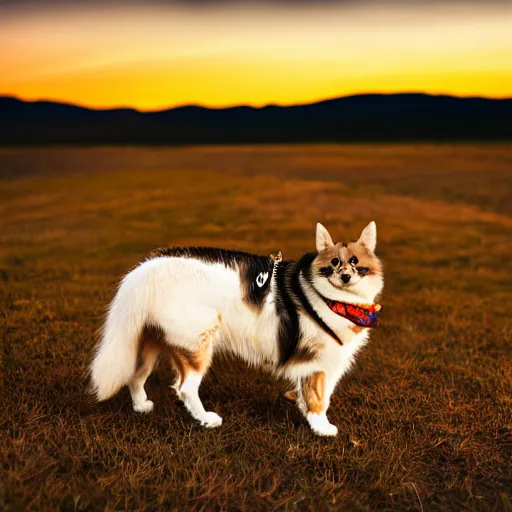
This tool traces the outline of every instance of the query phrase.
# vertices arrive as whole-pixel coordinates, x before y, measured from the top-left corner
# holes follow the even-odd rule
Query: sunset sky
[[[512,1],[447,1],[421,0],[405,2],[371,0],[242,2],[224,2],[212,0],[143,2],[97,1],[37,2],[0,0],[0,95],[13,95],[26,99],[52,99],[96,107],[130,106],[146,110],[193,103],[211,106],[307,103],[322,99],[364,92],[416,91],[496,97],[512,97]]]

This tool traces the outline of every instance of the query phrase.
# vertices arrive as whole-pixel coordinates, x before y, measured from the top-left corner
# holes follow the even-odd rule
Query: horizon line
[[[335,100],[363,96],[388,96],[411,95],[418,95],[434,97],[448,97],[461,99],[508,100],[512,100],[512,96],[466,95],[443,93],[435,93],[410,90],[412,91],[386,92],[380,92],[370,91],[331,97],[300,103],[292,103],[288,104],[278,103],[267,103],[259,106],[251,105],[246,103],[234,104],[230,104],[222,106],[210,106],[206,104],[198,103],[186,103],[160,107],[152,109],[141,109],[136,107],[125,105],[117,105],[105,107],[101,107],[90,105],[83,103],[76,103],[63,100],[42,97],[34,99],[26,99],[17,95],[5,93],[0,93],[0,98],[8,98],[13,99],[27,103],[37,103],[44,102],[72,106],[89,110],[96,111],[130,110],[140,113],[154,113],[177,109],[181,108],[194,107],[212,110],[225,110],[235,108],[250,108],[258,110],[270,107],[287,108],[287,107],[308,106]]]

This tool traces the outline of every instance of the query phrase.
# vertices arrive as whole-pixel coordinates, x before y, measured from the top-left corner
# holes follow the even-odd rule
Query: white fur
[[[197,420],[204,426],[212,428],[222,425],[222,418],[214,412],[206,412],[198,394],[199,387],[202,379],[202,375],[192,372],[182,384],[179,390],[179,396],[182,401],[193,417]]]
[[[300,381],[314,372],[323,371],[326,377],[325,408],[328,408],[330,397],[337,383],[353,363],[356,354],[367,341],[368,329],[356,335],[350,329],[352,324],[347,320],[332,313],[302,276],[300,280],[307,297],[315,310],[341,338],[349,340],[342,347],[315,324],[309,317],[301,315],[300,321],[303,338],[315,346],[318,356],[314,361],[301,364],[279,366],[279,351],[277,341],[278,318],[275,312],[273,280],[267,297],[260,312],[256,312],[242,301],[239,273],[221,264],[206,263],[192,258],[170,257],[157,257],[144,262],[125,276],[110,307],[97,351],[91,367],[93,388],[99,400],[107,400],[123,386],[129,384],[135,411],[148,412],[154,407],[144,391],[145,374],[137,382],[133,382],[137,356],[137,341],[144,324],[158,325],[163,329],[168,343],[190,350],[199,349],[204,331],[215,332],[209,340],[212,353],[227,352],[237,355],[251,365],[267,368],[295,383],[298,394],[298,404],[313,430],[320,435],[336,435],[337,429],[327,421],[326,415],[307,413],[300,391]],[[203,376],[192,372],[176,389],[178,395],[194,418],[207,427],[219,426],[223,420],[214,412],[206,412],[197,393]],[[378,291],[358,286],[358,293],[336,289],[320,278],[314,285],[323,294],[331,299],[371,303]]]
[[[329,422],[325,413],[318,414],[316,413],[307,413],[307,419],[313,431],[317,434],[323,436],[336,436],[338,432],[337,427]]]

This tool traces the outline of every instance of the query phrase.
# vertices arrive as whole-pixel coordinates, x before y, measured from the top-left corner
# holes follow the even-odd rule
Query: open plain
[[[495,144],[326,145],[164,147],[0,148],[0,510],[182,510],[186,509],[247,510],[512,510],[512,146]],[[333,396],[329,418],[341,431],[336,439],[316,438],[292,403],[282,397],[287,385],[234,361],[216,361],[200,389],[206,406],[225,418],[221,429],[205,430],[193,422],[169,388],[174,374],[164,361],[147,383],[148,394],[156,408],[149,416],[133,413],[127,389],[106,403],[94,404],[87,395],[87,367],[104,313],[120,278],[154,248],[169,245],[209,245],[267,254],[281,249],[288,260],[314,249],[314,225],[319,220],[340,240],[353,240],[370,219],[378,222],[378,253],[386,265],[382,320],[350,375],[344,379]]]

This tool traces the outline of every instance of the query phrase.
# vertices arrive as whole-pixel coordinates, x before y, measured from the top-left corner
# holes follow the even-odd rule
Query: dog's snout
[[[351,278],[352,277],[348,274],[342,274],[341,277],[342,280],[345,284],[349,282]]]

